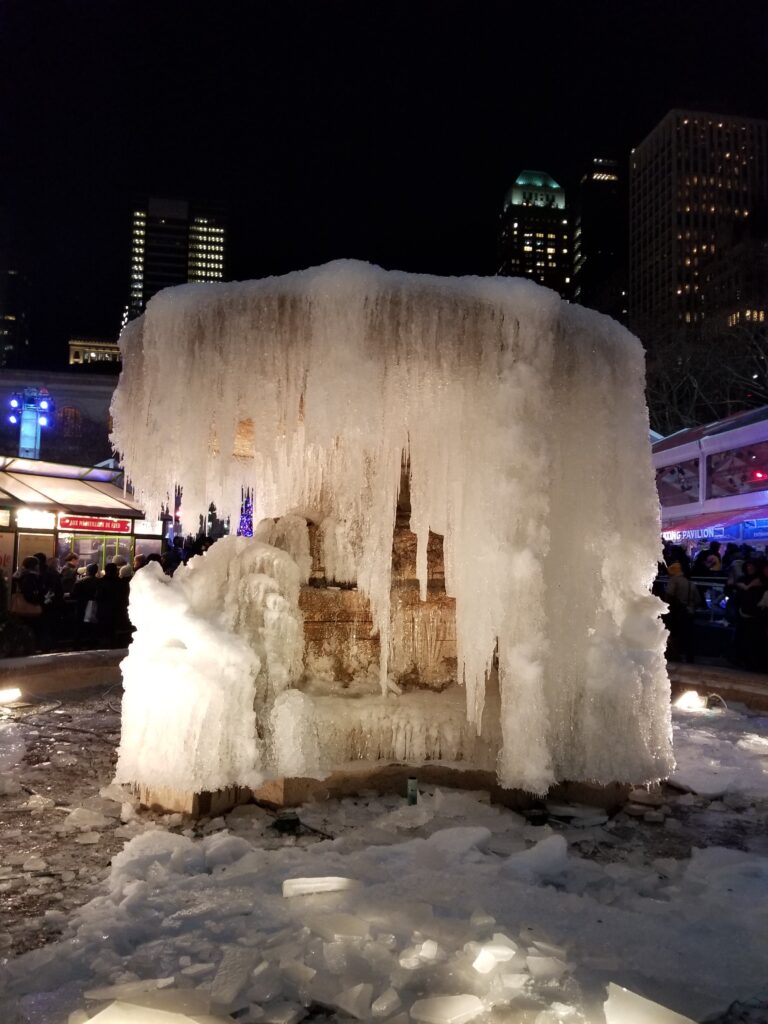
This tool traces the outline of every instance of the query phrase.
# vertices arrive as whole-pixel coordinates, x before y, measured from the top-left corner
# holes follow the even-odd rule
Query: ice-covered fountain
[[[159,293],[121,338],[123,373],[113,402],[114,442],[147,514],[157,514],[177,484],[183,488],[182,519],[192,529],[212,503],[237,523],[244,487],[253,493],[255,536],[226,538],[169,579],[151,565],[132,582],[130,614],[138,630],[123,667],[125,689],[118,780],[195,793],[256,785],[276,776],[321,777],[355,763],[440,763],[495,771],[501,785],[541,793],[560,780],[649,782],[671,768],[669,694],[659,602],[647,592],[659,552],[659,521],[647,436],[642,348],[623,327],[524,280],[448,279],[388,272],[356,262],[337,262],[318,269],[247,283],[185,286]]]

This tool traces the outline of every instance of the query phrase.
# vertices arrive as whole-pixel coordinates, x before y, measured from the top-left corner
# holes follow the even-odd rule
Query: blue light
[[[13,397],[10,401],[10,404],[11,408],[18,408],[19,403],[17,399]]]
[[[48,400],[42,399],[39,404],[41,409],[43,410],[47,410],[49,406]]]
[[[12,414],[10,415],[9,416],[9,422],[12,424],[16,424],[18,421],[17,415]]]
[[[48,424],[48,420],[47,416],[40,416],[39,421],[40,425],[43,426],[47,426]]]

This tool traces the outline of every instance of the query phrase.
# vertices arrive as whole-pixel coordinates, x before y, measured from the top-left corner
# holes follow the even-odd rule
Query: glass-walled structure
[[[675,541],[715,539],[740,542],[768,541],[768,406],[724,420],[679,432],[652,445],[664,538]]]

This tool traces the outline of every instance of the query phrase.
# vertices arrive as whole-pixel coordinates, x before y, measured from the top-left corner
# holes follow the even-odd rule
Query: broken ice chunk
[[[157,991],[159,982],[167,979],[141,979],[143,980],[128,981],[85,991],[83,995],[85,999],[98,1001],[111,999],[116,1000],[129,1000],[134,997],[151,992]]]
[[[499,979],[499,983],[502,988],[511,992],[518,992],[524,988],[529,979],[528,975],[520,973],[505,973],[500,975]]]
[[[347,964],[347,947],[341,942],[331,942],[327,943],[323,943],[323,960],[328,970],[333,974],[342,974],[346,968]]]
[[[266,1024],[297,1024],[306,1014],[306,1009],[302,1006],[294,1003],[282,1002],[273,1002],[263,1009],[263,1014],[258,1018]]]
[[[324,876],[322,877],[307,877],[287,879],[283,881],[282,890],[283,897],[289,897],[320,893],[336,892],[358,887],[361,883],[352,879],[336,876]]]
[[[34,794],[23,804],[23,809],[29,810],[35,812],[49,809],[55,807],[55,801],[50,798],[44,797],[38,794]]]
[[[192,964],[182,967],[180,974],[193,979],[195,979],[203,977],[213,972],[216,966],[214,963],[200,963],[196,964]]]
[[[250,975],[254,965],[255,958],[253,950],[240,946],[230,945],[224,947],[224,953],[212,983],[211,992],[211,999],[223,1006],[232,1002],[244,986]]]
[[[476,931],[489,930],[495,925],[496,921],[494,917],[479,909],[472,913],[470,920],[471,927]]]
[[[351,938],[368,938],[370,933],[369,924],[361,918],[347,913],[330,913],[332,914],[315,915],[308,919],[306,923],[314,933],[330,942],[338,939]]]
[[[358,1020],[365,1020],[369,1015],[373,990],[371,985],[367,983],[360,983],[341,992],[334,998],[334,1005],[341,1011]]]
[[[535,980],[544,981],[555,980],[562,976],[568,969],[568,965],[556,957],[534,956],[528,956],[526,959],[528,968],[532,976]]]
[[[371,1007],[372,1015],[377,1018],[387,1018],[397,1010],[401,1005],[401,1001],[398,992],[392,988],[388,988],[374,1001]]]
[[[545,956],[552,957],[556,957],[560,959],[564,959],[566,955],[566,951],[563,947],[552,944],[542,940],[534,940],[531,942],[538,952]]]
[[[22,791],[22,785],[14,778],[10,775],[0,774],[0,795],[14,795]]]
[[[125,801],[132,798],[129,790],[120,785],[112,782],[110,785],[103,787],[99,790],[99,797],[105,800],[111,801],[120,804]]]
[[[110,820],[101,812],[83,807],[77,807],[70,812],[64,820],[64,824],[70,828],[80,828],[93,829],[104,828],[110,824]]]
[[[290,960],[286,961],[281,961],[279,965],[284,977],[297,988],[301,988],[309,984],[317,973],[315,969],[297,960]]]
[[[491,952],[483,946],[473,962],[473,966],[474,970],[481,974],[489,974],[497,965],[497,961]]]
[[[440,950],[436,941],[430,939],[423,942],[419,950],[419,958],[425,961],[435,961],[438,957]]]
[[[603,1007],[606,1024],[695,1024],[691,1019],[671,1010],[611,982],[608,986],[608,997]]]
[[[136,812],[134,804],[129,801],[125,801],[121,804],[120,817],[122,822],[126,823],[136,817]]]
[[[47,865],[44,859],[36,855],[32,855],[32,856],[24,860],[22,864],[22,869],[25,871],[43,871],[46,869]]]
[[[452,995],[436,996],[415,1002],[411,1009],[411,1017],[426,1024],[465,1024],[483,1012],[483,1004],[477,996],[466,994]]]
[[[410,946],[403,949],[398,959],[400,966],[407,970],[415,970],[421,966],[422,962],[419,946]]]
[[[517,944],[512,940],[502,933],[495,932],[492,937],[492,940],[483,944],[483,948],[490,950],[498,962],[504,962],[512,959],[518,948]]]
[[[89,1019],[89,1024],[180,1024],[197,1020],[202,1024],[226,1024],[233,1019],[208,1014],[206,1002],[196,990],[182,992],[164,993],[156,993],[149,997],[137,997],[137,1002],[116,1001]],[[159,999],[168,995],[171,999]]]
[[[75,837],[75,842],[82,845],[92,845],[97,844],[100,840],[100,833],[96,832],[84,832]]]
[[[481,974],[486,974],[493,970],[498,963],[511,961],[517,952],[517,947],[515,943],[502,933],[494,933],[492,940],[482,945],[473,963],[474,969]],[[476,944],[467,944],[473,947]]]

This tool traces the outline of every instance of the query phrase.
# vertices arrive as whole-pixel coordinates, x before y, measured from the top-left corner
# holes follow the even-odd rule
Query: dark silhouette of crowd
[[[722,543],[713,540],[695,554],[693,561],[681,545],[666,544],[654,591],[670,606],[663,618],[670,634],[668,653],[669,659],[693,662],[697,654],[697,640],[710,617],[706,605],[712,606],[712,594],[716,595],[717,606],[722,615],[719,625],[728,629],[728,643],[723,653],[732,664],[751,671],[768,671],[768,558],[746,544]]]
[[[206,536],[196,538],[175,537],[162,553],[137,554],[130,565],[122,555],[116,555],[101,571],[95,562],[82,566],[76,553],[70,552],[64,559],[62,568],[58,559],[50,559],[42,552],[25,558],[10,581],[0,575],[0,655],[12,655],[73,649],[120,648],[129,644],[133,629],[128,613],[131,579],[150,562],[157,562],[165,574],[172,576],[178,568],[195,555],[204,553],[213,542]]]

